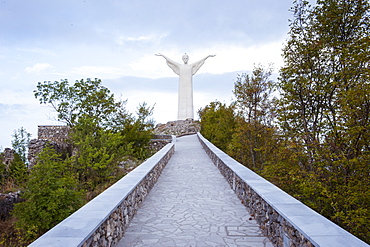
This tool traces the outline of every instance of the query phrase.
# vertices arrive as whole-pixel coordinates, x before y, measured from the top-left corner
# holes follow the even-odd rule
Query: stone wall
[[[242,203],[254,217],[260,226],[264,235],[269,237],[269,238],[275,246],[292,246],[313,247],[314,245],[301,233],[286,220],[269,204],[244,181],[225,164],[219,161],[215,161],[222,175],[228,180],[228,182]]]
[[[38,154],[48,145],[52,148],[55,149],[58,154],[62,155],[62,157],[65,157],[72,154],[72,146],[67,142],[60,142],[50,141],[46,139],[33,139],[29,142],[28,147],[28,153],[27,158],[29,162],[28,168],[32,168],[36,163]]]
[[[37,156],[42,150],[46,145],[48,145],[56,150],[60,154],[63,156],[68,154],[71,155],[72,153],[72,148],[68,141],[69,133],[70,129],[68,126],[50,125],[39,125],[38,128],[38,139],[32,139],[28,145],[28,153],[27,158],[29,162],[29,168],[32,168],[36,163]]]
[[[173,135],[154,135],[152,139],[150,140],[149,145],[149,149],[151,150],[158,151],[168,144],[172,142]]]
[[[80,209],[39,238],[30,245],[32,247],[38,246],[42,247],[47,246],[61,247],[68,246],[81,246],[85,247],[92,246],[115,246],[121,239],[130,221],[149,192],[156,182],[166,164],[174,152],[174,142],[167,145],[146,161]]]
[[[117,245],[120,240],[123,236],[126,229],[128,227],[131,220],[136,213],[139,207],[146,197],[156,182],[160,175],[163,169],[167,163],[173,152],[166,155],[154,168],[133,190],[124,200],[110,215],[98,228],[86,241],[82,246],[84,247],[97,246],[113,246]]]
[[[68,138],[70,129],[68,126],[56,125],[39,125],[38,128],[38,139],[49,140],[47,141],[58,143],[56,144],[62,145],[65,143]]]
[[[204,149],[230,185],[238,197],[250,213],[256,219],[265,235],[269,237],[274,246],[283,247],[299,246],[303,247],[322,246],[342,247],[355,246],[370,247],[368,245],[356,237],[303,204],[244,166],[236,161],[220,150],[198,133],[198,137]]]

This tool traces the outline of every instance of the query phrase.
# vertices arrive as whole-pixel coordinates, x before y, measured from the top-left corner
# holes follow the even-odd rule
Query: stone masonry
[[[171,157],[175,149],[171,149],[161,160],[156,166],[140,183],[123,201],[110,215],[97,229],[86,241],[82,246],[85,247],[108,246],[116,246],[123,235],[131,220],[150,191],[156,182],[160,175],[163,169],[166,165]]]
[[[118,247],[129,246],[167,247],[180,246],[237,246],[272,247],[272,245],[262,233],[257,223],[242,205],[229,186],[202,148],[195,135],[188,135],[176,139],[176,151],[145,201],[125,232],[125,237],[119,242]]]
[[[38,139],[48,140],[49,141],[54,142],[60,145],[64,145],[69,135],[70,129],[68,126],[58,125],[42,125],[38,126]]]
[[[68,126],[48,125],[46,126],[38,126],[38,139],[32,139],[28,146],[28,156],[27,156],[29,163],[29,168],[32,168],[36,163],[37,156],[47,144],[54,148],[57,152],[63,154],[72,154],[72,147],[67,141],[70,129]]]

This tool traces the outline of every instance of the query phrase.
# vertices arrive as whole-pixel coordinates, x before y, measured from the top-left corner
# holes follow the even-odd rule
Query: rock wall
[[[47,140],[51,142],[54,142],[60,145],[62,145],[65,143],[69,136],[70,129],[68,126],[54,125],[39,125],[38,128],[38,139]]]
[[[188,119],[190,120],[180,120],[167,122],[166,124],[157,124],[157,125],[154,130],[154,133],[160,135],[172,135],[179,136],[191,134],[195,134],[200,131],[200,123],[197,121],[192,120]]]
[[[14,160],[14,156],[15,150],[9,148],[5,148],[4,153],[4,158],[3,162],[5,165],[7,170],[9,167],[10,163]]]
[[[67,126],[62,126],[54,125],[56,126],[48,125],[38,126],[38,139],[32,139],[28,146],[28,156],[27,156],[29,163],[29,168],[32,168],[36,163],[38,153],[40,153],[46,145],[48,145],[53,148],[59,153],[63,155],[70,154],[72,153],[72,146],[68,143],[68,139],[70,128]]]
[[[20,191],[12,193],[5,194],[1,194],[0,192],[0,220],[4,221],[10,216],[10,212],[11,212],[13,208],[15,203],[21,202],[24,201],[24,200],[20,198]]]

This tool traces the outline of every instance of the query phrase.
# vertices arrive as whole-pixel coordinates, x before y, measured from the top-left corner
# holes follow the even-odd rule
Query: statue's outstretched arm
[[[165,58],[168,66],[178,75],[179,75],[180,71],[179,67],[180,65],[180,64],[170,59],[166,56],[160,53],[154,54],[157,56],[161,56]]]
[[[208,55],[205,59],[209,58],[210,57],[215,57],[216,55],[217,54],[213,55]]]
[[[200,60],[199,61],[192,64],[193,69],[192,72],[193,75],[197,72],[204,63],[206,59],[208,59],[210,57],[214,57],[217,55],[208,55],[208,56]]]
[[[154,55],[159,56],[161,56],[165,58],[167,60],[165,61],[170,61],[172,63],[177,63],[166,56],[160,53],[158,53]]]

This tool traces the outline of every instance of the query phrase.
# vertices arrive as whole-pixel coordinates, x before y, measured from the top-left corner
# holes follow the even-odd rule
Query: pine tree
[[[37,164],[31,169],[30,178],[27,182],[22,196],[25,200],[24,202],[15,204],[13,214],[18,220],[16,223],[18,229],[20,230],[25,241],[31,241],[61,221],[83,205],[82,196],[81,191],[76,190],[78,182],[72,170],[66,162],[61,159],[54,149],[46,147],[39,154],[37,160]]]

